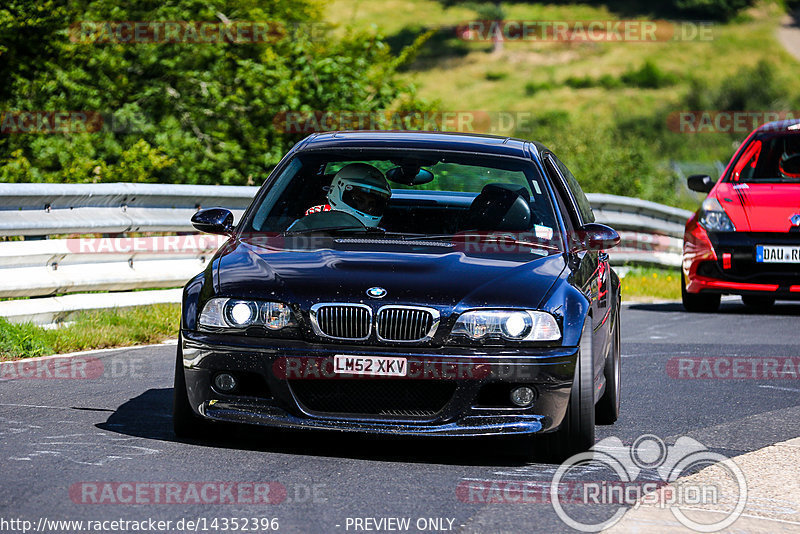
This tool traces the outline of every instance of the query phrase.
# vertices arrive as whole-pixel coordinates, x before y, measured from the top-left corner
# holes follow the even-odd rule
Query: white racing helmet
[[[367,227],[377,227],[381,220],[391,194],[391,189],[386,179],[381,171],[370,165],[362,163],[353,163],[345,166],[336,173],[327,195],[328,202],[333,210],[346,212],[354,216]]]

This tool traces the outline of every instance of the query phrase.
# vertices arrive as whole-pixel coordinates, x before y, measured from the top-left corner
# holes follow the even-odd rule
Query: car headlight
[[[489,337],[501,338],[511,341],[555,341],[561,338],[560,329],[554,317],[546,312],[527,310],[476,310],[463,313],[458,319],[452,330],[452,335],[463,335],[473,340],[479,340]]]
[[[731,232],[736,230],[736,229],[729,217],[716,198],[710,197],[705,200],[702,204],[699,222],[706,230],[721,232]]]
[[[258,325],[263,326],[269,330],[276,331],[291,326],[295,326],[291,310],[286,304],[268,301],[257,301],[223,298],[212,298],[205,305],[199,319],[199,325],[216,328],[245,328]]]

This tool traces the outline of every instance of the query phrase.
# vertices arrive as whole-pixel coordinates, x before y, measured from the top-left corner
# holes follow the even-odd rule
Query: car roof
[[[788,119],[770,122],[764,124],[755,131],[759,133],[770,132],[777,132],[791,130],[800,130],[800,118],[796,119]]]
[[[297,149],[302,150],[345,148],[383,148],[394,149],[398,148],[460,151],[534,159],[544,147],[538,143],[515,138],[489,135],[448,132],[414,131],[373,131],[339,131],[313,134],[298,144]]]

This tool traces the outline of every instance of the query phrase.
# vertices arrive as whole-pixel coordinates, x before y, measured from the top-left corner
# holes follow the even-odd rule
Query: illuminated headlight
[[[246,327],[252,325],[258,317],[258,307],[256,303],[251,301],[229,300],[224,306],[224,317],[227,323],[236,327]]]
[[[702,204],[699,222],[706,230],[721,232],[734,232],[736,229],[729,217],[716,198],[708,197]]]
[[[275,302],[265,302],[223,298],[212,298],[206,304],[199,318],[199,324],[202,326],[218,328],[245,328],[256,325],[263,326],[270,330],[277,331],[289,326],[294,326],[291,310],[286,304]]]
[[[546,312],[526,310],[477,310],[466,312],[460,316],[452,330],[452,335],[463,335],[475,341],[489,337],[497,337],[512,341],[554,341],[561,338],[560,329],[554,317]]]

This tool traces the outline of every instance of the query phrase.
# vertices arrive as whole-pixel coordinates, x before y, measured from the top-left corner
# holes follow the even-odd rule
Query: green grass
[[[82,312],[72,318],[72,323],[59,328],[47,329],[28,323],[22,324],[12,324],[0,317],[0,361],[68,352],[163,342],[166,339],[178,336],[180,306],[176,304],[158,304],[119,310],[109,310]]]
[[[621,280],[623,300],[680,300],[681,296],[680,283],[680,271],[649,268],[633,268]]]
[[[746,134],[688,134],[672,131],[668,125],[676,112],[706,110],[794,110],[800,103],[800,92],[795,81],[798,62],[785,51],[774,35],[786,8],[773,0],[763,0],[730,22],[713,24],[710,40],[646,42],[562,42],[506,41],[502,50],[493,52],[491,43],[459,40],[455,26],[481,18],[466,5],[432,0],[389,0],[380,3],[361,0],[334,0],[327,5],[326,17],[342,32],[350,30],[378,33],[396,53],[430,30],[434,33],[423,43],[415,60],[403,66],[402,79],[413,86],[424,107],[485,117],[473,124],[474,132],[515,136],[540,141],[556,152],[578,178],[584,190],[637,197],[694,210],[699,203],[670,167],[670,161],[703,163],[712,168],[715,161],[726,162]],[[650,4],[610,1],[604,6],[502,2],[507,21],[550,21],[658,19],[666,16],[649,14]]]
[[[758,5],[735,22],[713,25],[713,41],[638,43],[589,43],[507,42],[499,54],[488,53],[491,43],[461,41],[446,31],[440,39],[433,39],[423,49],[419,59],[406,70],[405,79],[416,86],[420,97],[439,104],[445,110],[469,110],[541,112],[565,110],[573,122],[598,129],[609,123],[623,110],[634,110],[638,113],[654,113],[687,92],[691,79],[701,79],[711,84],[719,83],[745,66],[752,66],[762,59],[770,60],[781,72],[793,77],[798,64],[777,42],[775,33],[782,11],[778,4],[767,2]],[[427,29],[446,27],[476,19],[475,12],[462,6],[445,7],[437,0],[390,0],[378,2],[359,0],[333,0],[327,7],[327,20],[337,25],[363,31],[374,31],[385,35],[390,43],[404,36],[399,42],[405,44]],[[502,3],[507,20],[605,20],[636,18],[611,12],[604,6],[565,4]],[[650,62],[676,82],[659,88],[633,87],[623,84],[614,88],[600,86],[581,88],[570,87],[567,80],[620,78]],[[514,134],[513,129],[498,128],[496,134]]]

